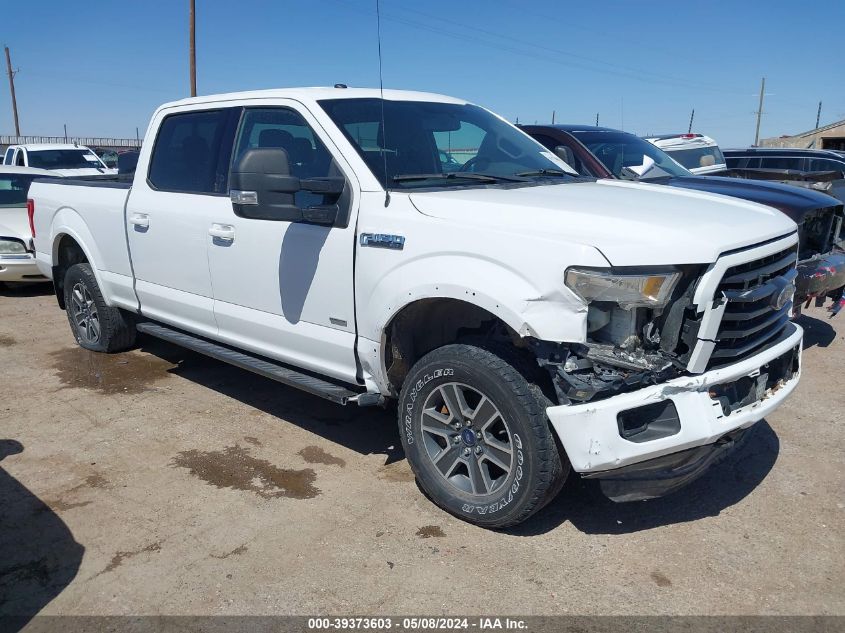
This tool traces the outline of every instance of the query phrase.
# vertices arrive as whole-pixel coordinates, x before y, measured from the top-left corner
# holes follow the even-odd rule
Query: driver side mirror
[[[288,153],[282,148],[254,148],[246,151],[233,168],[230,177],[230,196],[235,214],[246,218],[309,223],[332,226],[338,220],[339,208],[337,204],[324,204],[303,209],[296,205],[295,194],[301,191],[316,193],[337,199],[344,192],[345,182],[344,177],[332,177],[304,179],[291,175]]]
[[[644,155],[642,164],[635,166],[627,166],[622,168],[622,173],[628,176],[633,180],[639,180],[654,169],[657,163],[650,156]]]

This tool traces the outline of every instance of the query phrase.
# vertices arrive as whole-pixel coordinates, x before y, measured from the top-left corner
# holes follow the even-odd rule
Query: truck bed
[[[50,272],[56,249],[62,249],[62,235],[84,246],[86,259],[94,264],[94,271],[104,295],[117,305],[129,309],[137,309],[137,300],[134,294],[132,272],[126,240],[125,207],[131,184],[114,180],[73,179],[36,179],[31,185],[28,197],[34,201],[35,251],[39,267],[45,274]],[[60,285],[62,280],[54,280]]]

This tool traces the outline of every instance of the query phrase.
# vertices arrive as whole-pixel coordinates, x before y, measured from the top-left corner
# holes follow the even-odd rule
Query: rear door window
[[[799,171],[803,170],[804,164],[804,159],[800,157],[763,157],[761,161],[762,168],[767,169],[797,170]]]
[[[198,111],[166,116],[160,125],[153,150],[148,175],[149,183],[156,189],[162,191],[207,194],[227,194],[228,166],[234,129],[232,119],[241,109],[228,109]]]
[[[11,165],[12,163],[12,158],[14,153],[14,149],[10,147],[6,150],[4,158],[3,164],[7,165]]]
[[[845,161],[842,162],[830,159],[826,159],[812,158],[813,159],[808,159],[809,165],[808,171],[814,172],[821,171],[845,171]]]
[[[728,168],[735,169],[755,169],[760,167],[760,157],[726,157],[726,164]]]

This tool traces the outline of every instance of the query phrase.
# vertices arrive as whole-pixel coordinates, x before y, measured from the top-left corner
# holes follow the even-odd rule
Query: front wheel
[[[439,507],[465,520],[485,527],[502,528],[522,522],[542,507],[557,490],[568,472],[568,464],[562,463],[545,414],[549,402],[538,387],[532,384],[508,362],[490,351],[471,345],[455,344],[436,349],[418,361],[407,377],[400,396],[399,425],[405,453],[421,487]]]
[[[135,325],[131,315],[117,308],[107,305],[97,283],[90,264],[84,263],[71,266],[66,273],[64,283],[64,291],[66,311],[72,332],[78,344],[85,349],[101,352],[119,352],[130,348],[134,344],[136,336]]]

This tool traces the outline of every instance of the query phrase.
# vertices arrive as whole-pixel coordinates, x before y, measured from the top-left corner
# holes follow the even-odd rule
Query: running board
[[[380,395],[354,392],[346,388],[286,367],[274,362],[262,359],[186,333],[155,323],[143,322],[136,325],[138,331],[263,376],[284,384],[340,404],[347,404],[350,400],[362,405],[370,404],[368,396]]]

